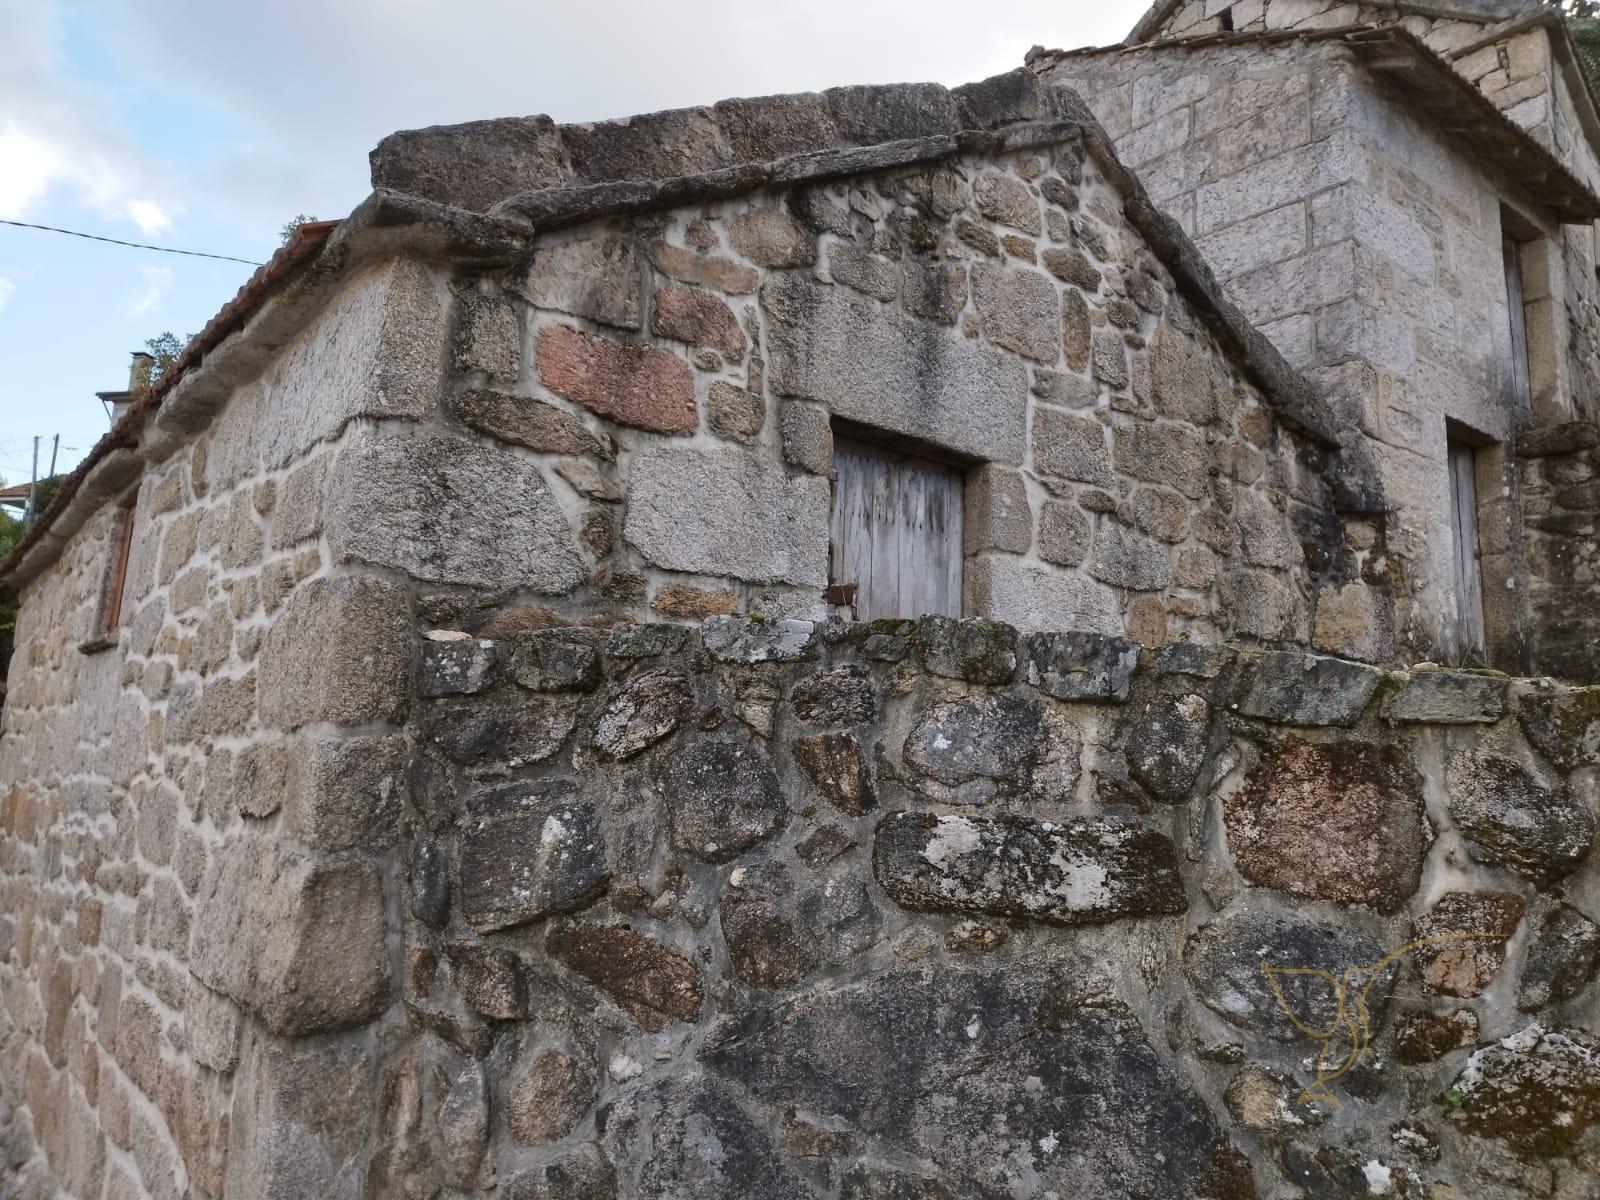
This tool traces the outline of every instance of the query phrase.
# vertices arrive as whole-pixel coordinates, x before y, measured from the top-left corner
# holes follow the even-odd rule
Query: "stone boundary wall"
[[[1333,658],[1176,643],[1151,651],[1121,639],[935,618],[861,626],[718,617],[698,629],[661,625],[545,629],[499,640],[429,629],[420,642],[403,855],[408,865],[402,992],[409,1030],[375,1047],[376,1127],[342,1129],[330,1160],[374,1146],[366,1194],[549,1197],[1367,1196],[1588,1196],[1600,1178],[1600,1042],[1594,1026],[1600,878],[1593,860],[1600,692],[1435,668],[1392,673]],[[1333,1099],[1304,1104],[1320,1043],[1303,1032],[1337,1023],[1328,975],[1280,974],[1281,1006],[1260,966],[1339,973],[1442,936],[1359,981],[1371,1019],[1370,1043],[1354,1068],[1326,1082]],[[1333,1065],[1350,1050],[1348,1026],[1326,1046]]]

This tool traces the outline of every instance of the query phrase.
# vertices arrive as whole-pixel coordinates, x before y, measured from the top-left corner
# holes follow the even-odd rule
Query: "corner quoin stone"
[[[359,561],[400,570],[420,580],[560,594],[574,589],[587,574],[567,519],[537,466],[509,450],[435,432],[405,437],[377,429],[359,431],[341,453],[328,506],[328,537],[336,560]]]

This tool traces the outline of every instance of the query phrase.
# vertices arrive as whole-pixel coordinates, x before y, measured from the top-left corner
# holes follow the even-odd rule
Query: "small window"
[[[1511,401],[1515,413],[1527,413],[1531,407],[1531,396],[1525,302],[1522,278],[1523,247],[1509,232],[1503,232],[1502,242],[1511,353]]]
[[[95,634],[78,648],[86,654],[116,646],[123,618],[124,596],[135,523],[135,505],[131,502],[119,508],[112,537],[112,552],[103,582],[96,620]]]
[[[833,499],[830,534],[830,602],[852,608],[855,620],[934,615],[960,616],[962,611],[963,472],[950,466],[870,445],[841,440],[835,442]]]
[[[1464,662],[1482,661],[1484,651],[1484,624],[1479,554],[1475,448],[1469,444],[1453,439],[1448,442],[1448,468],[1453,583],[1456,612],[1455,644],[1457,660]]]

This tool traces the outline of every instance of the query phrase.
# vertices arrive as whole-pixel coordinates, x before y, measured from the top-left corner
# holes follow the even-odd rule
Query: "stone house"
[[[1189,232],[1233,301],[1311,382],[1358,442],[1382,497],[1389,596],[1361,587],[1325,595],[1318,604],[1316,645],[1373,660],[1434,657],[1593,678],[1600,607],[1592,603],[1594,510],[1583,481],[1599,398],[1594,393],[1600,336],[1594,237],[1600,118],[1561,17],[1533,0],[1384,4],[1302,1],[1156,3],[1123,46],[1032,55],[1042,77],[1080,90],[1156,203]]]
[[[1411,664],[1456,635],[1438,537],[1417,534],[1425,472],[1364,426],[1336,367],[1379,372],[1377,292],[1344,292],[1350,353],[1320,366],[1259,311],[1237,267],[1128,137],[1053,76],[1210,52],[1161,40],[1124,55],[1032,56],[1031,68],[969,86],[847,87],[569,127],[530,117],[397,133],[372,153],[373,195],[345,220],[303,227],[129,409],[0,570],[22,596],[0,765],[0,1198],[755,1197],[1349,1195],[1381,1178],[1400,1195],[1577,1196],[1593,1184],[1600,1124],[1591,984],[1600,955],[1595,689]],[[1570,491],[1596,448],[1577,385],[1545,387],[1530,358],[1527,413],[1467,395],[1444,415],[1474,432],[1482,544],[1533,559],[1533,536],[1571,540]],[[1472,953],[1425,950],[1368,990],[1352,1068],[1329,1074],[1297,1030],[1335,1026],[1345,996],[1269,987],[1259,965],[1342,973],[1419,938],[1468,936]],[[1524,218],[1557,235],[1595,203],[1579,173],[1514,125],[1495,122],[1474,143],[1474,170],[1509,172],[1519,154],[1546,172]],[[1470,331],[1510,321],[1502,290],[1484,304],[1459,253],[1437,290],[1458,302],[1456,368],[1492,370]],[[1516,654],[1557,662],[1538,613],[1587,583],[1581,562],[1508,617]],[[1333,35],[1253,42],[1264,55],[1327,54],[1334,75],[1362,52]],[[1454,89],[1404,34],[1375,59],[1413,55],[1429,106]],[[1359,1104],[1303,1110],[1306,1086],[1347,1088]],[[1141,93],[1134,78],[1084,87],[1104,106]],[[1483,234],[1487,200],[1444,209]],[[1580,377],[1572,323],[1555,372]],[[1448,1129],[1430,1105],[1447,1089],[1458,1099]]]

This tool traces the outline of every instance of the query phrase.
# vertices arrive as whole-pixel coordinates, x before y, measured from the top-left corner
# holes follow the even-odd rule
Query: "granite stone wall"
[[[1355,614],[1390,587],[1382,521],[1336,511],[1324,454],[1280,421],[1127,218],[1125,200],[1076,139],[998,141],[925,165],[541,233],[515,269],[389,261],[358,271],[205,429],[169,429],[145,446],[121,627],[98,629],[120,516],[108,505],[26,589],[0,751],[0,1195],[10,1199],[797,1197],[1362,1194],[1582,1195],[1595,1175],[1595,943],[1595,696],[1545,682],[1433,670],[1398,673],[1282,647],[1307,640],[1318,587]],[[834,428],[918,443],[967,469],[966,607],[979,618],[853,625],[824,617],[829,461]],[[1371,979],[1351,975],[1424,938]]]
[[[1316,655],[1173,643],[1156,650],[1097,634],[1025,634],[986,620],[829,624],[716,616],[698,630],[672,625],[555,628],[495,639],[435,628],[421,633],[404,816],[403,1019],[366,1065],[376,1098],[372,1127],[339,1132],[342,1148],[373,1147],[367,1174],[319,1176],[315,1195],[574,1197],[914,1197],[1589,1196],[1600,1183],[1600,1044],[1593,1031],[1600,883],[1593,859],[1600,692],[1433,668],[1395,673]]]
[[[413,562],[401,533],[442,495],[499,488],[487,474],[447,486],[440,471],[403,514],[391,498],[439,456],[373,446],[344,552],[422,578],[543,593],[557,611],[693,617],[739,611],[817,617],[828,578],[829,479],[834,431],[940,455],[966,469],[965,611],[1030,626],[1091,629],[1157,643],[1173,636],[1306,641],[1313,593],[1337,547],[1326,452],[1290,431],[1221,349],[1215,334],[1126,216],[1123,197],[1075,139],[1022,152],[967,154],[933,165],[586,225],[541,236],[522,269],[457,277],[454,369],[447,380],[442,435],[465,459],[527,463],[566,514],[543,558],[517,557],[538,579],[487,573],[495,549],[468,529],[503,528],[462,502],[440,563]],[[1327,551],[1308,563],[1304,544]]]
[[[335,569],[323,523],[330,463],[354,420],[402,412],[436,389],[446,293],[424,270],[393,262],[361,274],[229,400],[209,428],[148,465],[131,492],[133,527],[119,624],[104,628],[124,509],[109,502],[24,591],[0,739],[0,1197],[159,1198],[275,1195],[255,1183],[255,1159],[286,1134],[280,1040],[364,1025],[386,1008],[393,976],[385,938],[405,740],[383,722],[404,712],[410,665],[408,591],[388,578]],[[316,985],[335,964],[341,973],[337,992]]]

